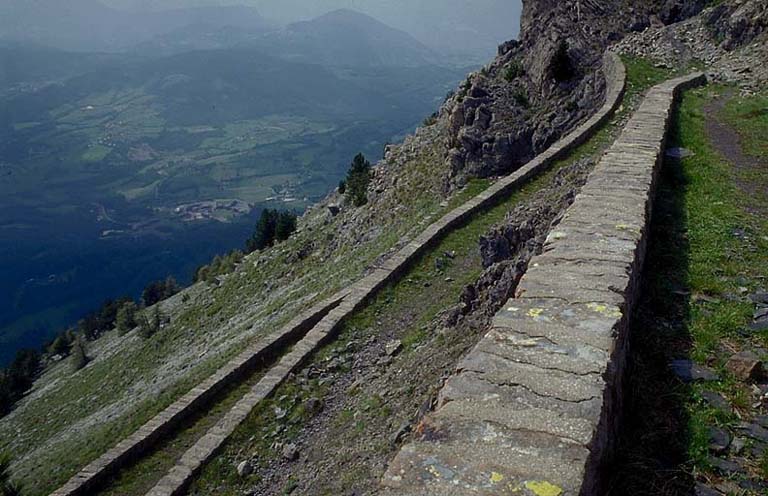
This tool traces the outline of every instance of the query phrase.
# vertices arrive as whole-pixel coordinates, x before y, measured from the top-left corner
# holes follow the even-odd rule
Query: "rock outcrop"
[[[510,41],[500,46],[497,58],[479,72],[471,74],[456,94],[447,100],[440,113],[448,128],[446,168],[446,191],[462,186],[470,177],[490,177],[509,173],[539,153],[594,112],[604,99],[605,89],[600,73],[600,58],[608,45],[622,38],[626,33],[644,29],[653,23],[674,22],[699,12],[703,6],[701,0],[670,0],[659,2],[644,2],[577,0],[573,1],[538,0],[524,2],[520,41]]]
[[[740,0],[720,4],[713,9],[707,17],[707,23],[714,33],[716,38],[722,40],[721,47],[730,50],[750,42],[768,29],[768,5],[762,0]]]
[[[761,90],[768,81],[768,68],[764,62],[768,57],[768,8],[763,0],[728,0],[702,11],[699,15],[678,23],[668,25],[656,24],[640,32],[630,34],[612,48],[619,53],[649,59],[660,67],[684,67],[696,64],[706,64],[709,81],[738,85],[741,91],[752,92]]]

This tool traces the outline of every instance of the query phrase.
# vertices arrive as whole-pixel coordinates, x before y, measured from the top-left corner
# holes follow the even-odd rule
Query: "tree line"
[[[0,370],[0,417],[6,415],[12,407],[31,387],[45,360],[69,357],[73,371],[79,370],[88,364],[87,343],[96,340],[109,330],[116,329],[119,335],[124,335],[135,328],[140,337],[147,339],[154,335],[167,321],[156,304],[177,294],[182,289],[174,278],[170,277],[149,283],[143,290],[139,302],[128,297],[106,300],[99,309],[88,314],[78,321],[77,325],[57,333],[54,338],[44,344],[41,350],[27,349],[18,350],[14,359],[8,367]],[[297,230],[297,213],[266,208],[261,213],[252,235],[246,240],[245,251],[234,250],[223,256],[216,256],[210,264],[199,267],[194,274],[194,282],[204,281],[213,284],[219,276],[233,272],[245,255],[258,250],[264,250],[288,239]],[[345,196],[347,202],[357,207],[364,206],[368,202],[367,193],[372,177],[371,164],[362,153],[353,158],[345,179],[339,183],[339,193]],[[155,306],[151,312],[145,309]]]
[[[8,367],[0,370],[0,417],[9,413],[12,407],[31,387],[36,377],[41,371],[44,361],[56,357],[60,359],[69,357],[73,371],[81,369],[88,363],[87,343],[96,340],[106,332],[116,328],[119,334],[123,335],[135,328],[139,328],[139,335],[145,338],[149,337],[159,329],[162,322],[158,306],[149,317],[141,308],[150,307],[180,292],[180,287],[174,278],[169,277],[164,280],[152,282],[145,287],[138,303],[129,297],[108,300],[97,310],[86,315],[74,326],[60,332],[42,346],[40,350],[26,348],[18,350],[14,359]]]

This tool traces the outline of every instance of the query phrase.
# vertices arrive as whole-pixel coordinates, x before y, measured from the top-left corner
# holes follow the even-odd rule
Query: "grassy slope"
[[[713,475],[706,458],[708,439],[706,428],[710,425],[732,427],[753,415],[751,387],[728,374],[724,366],[731,353],[756,347],[768,348],[768,331],[756,333],[743,332],[752,321],[754,305],[744,299],[744,295],[766,287],[768,280],[768,192],[768,177],[763,169],[737,169],[716,151],[705,133],[703,107],[712,98],[725,90],[718,88],[709,91],[697,91],[686,96],[680,116],[679,142],[697,154],[683,161],[683,169],[689,180],[685,201],[689,222],[690,257],[689,286],[694,295],[705,294],[717,300],[692,302],[689,328],[693,344],[692,355],[694,359],[717,368],[723,379],[717,383],[696,386],[687,406],[689,412],[691,437],[689,451],[695,470]],[[733,98],[727,105],[723,116],[737,130],[744,151],[749,155],[762,158],[768,164],[768,149],[765,139],[768,135],[767,96],[758,96],[749,98]],[[705,389],[717,391],[724,395],[735,408],[731,414],[704,405],[698,400]],[[748,469],[751,475],[768,480],[768,452],[764,452],[761,460],[750,460]],[[738,186],[745,183],[762,186],[763,194],[751,194]],[[743,230],[745,237],[738,235]]]
[[[16,477],[27,485],[30,494],[42,494],[55,488],[81,467],[130,433],[221,365],[253,339],[276,328],[309,304],[331,294],[352,280],[358,278],[377,257],[395,245],[401,238],[414,236],[430,218],[434,219],[442,211],[439,180],[441,162],[434,147],[423,147],[402,166],[405,171],[397,186],[377,201],[376,205],[354,212],[346,211],[327,224],[325,210],[318,210],[307,219],[302,233],[276,249],[250,257],[217,288],[194,287],[185,303],[179,295],[172,302],[172,325],[148,341],[142,341],[131,335],[121,338],[111,335],[95,347],[111,349],[111,353],[102,353],[85,369],[71,375],[66,362],[54,367],[35,385],[35,390],[11,415],[0,421],[0,446],[13,452],[18,461],[14,466]],[[309,258],[299,259],[295,254],[317,240],[326,241]],[[342,222],[358,224],[360,230],[340,239],[336,233]],[[390,215],[395,208],[399,209],[397,216]],[[370,225],[382,228],[372,232]],[[355,239],[365,233],[367,238]]]
[[[751,197],[738,187],[738,181],[759,181],[768,186],[768,178],[757,171],[739,171],[716,152],[705,133],[703,107],[717,90],[692,92],[686,96],[680,114],[679,143],[697,154],[683,161],[683,171],[688,181],[685,199],[690,257],[688,272],[688,285],[694,297],[691,307],[689,326],[692,343],[692,355],[695,360],[718,368],[724,379],[717,383],[706,385],[707,389],[719,391],[729,399],[741,415],[725,415],[721,412],[701,407],[695,401],[689,404],[692,435],[690,449],[691,457],[697,467],[706,468],[707,437],[705,427],[712,424],[734,425],[740,418],[749,416],[749,387],[729,376],[724,368],[728,352],[756,345],[765,347],[768,343],[768,333],[764,332],[748,337],[741,332],[751,321],[753,305],[738,297],[765,285],[768,263],[768,220],[752,210],[758,204],[763,213],[768,212],[768,197]],[[766,98],[730,102],[728,109],[728,118],[746,138],[746,149],[756,154],[761,152],[768,159],[764,143],[757,137],[768,132],[768,122],[764,118],[752,117],[750,108],[759,105],[765,109]],[[714,301],[696,300],[696,295],[706,295]],[[736,235],[740,229],[746,233],[747,241]],[[705,386],[695,386],[695,397]]]

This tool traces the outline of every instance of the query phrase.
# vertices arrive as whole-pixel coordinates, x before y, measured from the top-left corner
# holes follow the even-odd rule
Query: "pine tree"
[[[366,204],[368,200],[367,197],[367,190],[371,180],[371,165],[361,152],[354,158],[349,170],[346,181],[346,191],[347,197],[354,205],[358,207]]]
[[[173,296],[179,292],[180,288],[177,282],[173,276],[168,276],[164,281],[155,281],[147,285],[143,291],[141,299],[144,306],[148,307],[152,306]]]
[[[296,231],[297,225],[297,216],[291,212],[283,211],[278,214],[276,223],[275,236],[277,241],[285,241],[290,237],[292,233]]]
[[[177,294],[181,289],[175,278],[172,276],[168,276],[165,281],[165,287],[164,289],[163,300],[167,299]]]
[[[50,346],[48,350],[50,354],[54,355],[65,356],[69,354],[71,343],[66,332],[63,332],[56,337]]]
[[[123,304],[117,312],[116,321],[116,325],[118,333],[120,336],[124,335],[133,329],[137,324],[136,319],[137,305],[131,301]]]
[[[161,321],[160,309],[156,306],[155,307],[150,316],[148,316],[146,311],[138,320],[139,328],[139,335],[144,339],[149,339],[160,329]]]
[[[277,218],[276,211],[270,209],[266,209],[261,212],[254,234],[247,242],[246,246],[249,253],[258,250],[262,250],[273,245],[275,238],[277,223]]]
[[[83,338],[79,336],[75,341],[72,347],[71,356],[72,370],[77,371],[83,368],[87,365],[88,361],[88,357],[87,356]]]
[[[10,378],[6,371],[0,369],[0,417],[2,417],[10,412],[12,404],[15,402],[15,399]]]
[[[162,298],[164,291],[164,282],[158,281],[154,281],[146,286],[142,293],[141,299],[144,306],[147,307],[151,306],[162,300]]]

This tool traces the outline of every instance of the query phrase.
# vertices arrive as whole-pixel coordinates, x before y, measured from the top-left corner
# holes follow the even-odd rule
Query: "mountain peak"
[[[439,57],[422,43],[406,32],[393,28],[371,16],[352,9],[338,9],[307,21],[302,21],[288,25],[280,36],[281,46],[289,46],[295,57],[305,60],[340,66],[369,66],[374,65],[412,67],[436,64]]]
[[[310,22],[320,21],[329,22],[354,22],[358,21],[367,22],[371,22],[382,25],[386,25],[383,23],[368,15],[353,9],[345,8],[334,10],[317,17]]]

